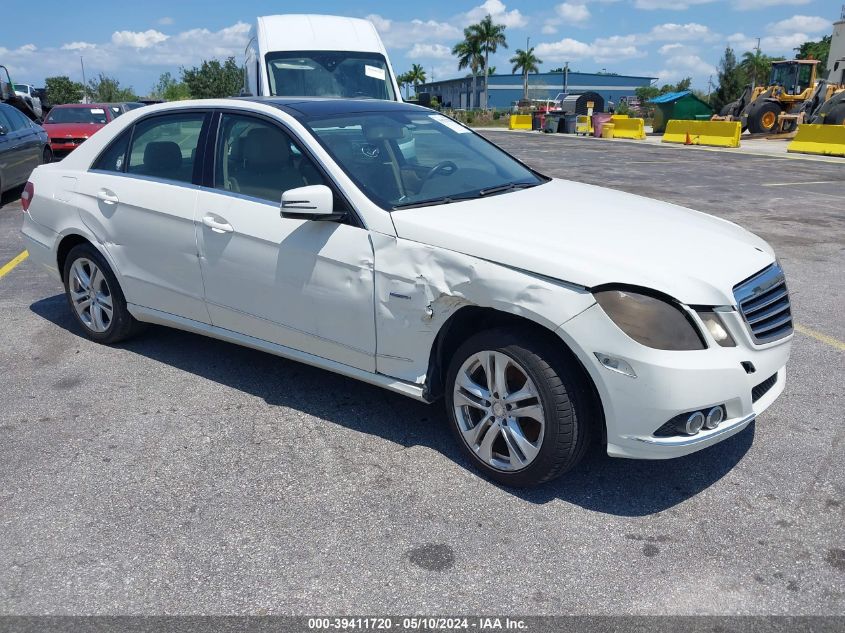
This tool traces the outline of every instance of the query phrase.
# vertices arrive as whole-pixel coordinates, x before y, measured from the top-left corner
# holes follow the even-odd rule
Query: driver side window
[[[326,184],[320,172],[285,132],[273,123],[249,116],[223,113],[216,150],[214,188],[268,201],[279,204],[284,191],[309,185]]]

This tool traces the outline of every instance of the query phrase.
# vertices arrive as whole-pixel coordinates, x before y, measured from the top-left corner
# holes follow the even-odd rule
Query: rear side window
[[[199,141],[205,115],[200,112],[159,116],[139,122],[135,128],[126,171],[130,173],[175,181],[190,183],[192,179]]]
[[[120,172],[124,171],[125,159],[129,143],[131,129],[124,132],[115,140],[111,144],[98,158],[93,165],[91,169],[114,172]]]

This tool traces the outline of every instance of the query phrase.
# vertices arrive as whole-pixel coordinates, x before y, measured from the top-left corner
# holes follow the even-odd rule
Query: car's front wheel
[[[91,244],[80,244],[71,249],[65,262],[64,277],[67,300],[77,321],[82,327],[88,337],[100,343],[111,344],[127,339],[139,331],[140,325],[128,311],[125,299],[117,280],[103,256]]]
[[[498,482],[515,487],[535,485],[555,478],[573,467],[583,458],[590,439],[590,424],[586,393],[571,360],[548,339],[529,332],[494,329],[473,336],[459,348],[452,359],[447,377],[446,399],[453,430],[465,452],[479,469]]]

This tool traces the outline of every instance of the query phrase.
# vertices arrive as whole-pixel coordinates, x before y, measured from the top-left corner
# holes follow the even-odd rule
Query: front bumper
[[[664,459],[686,455],[721,441],[743,430],[781,394],[785,385],[785,366],[789,356],[792,336],[764,346],[755,346],[738,312],[722,313],[723,320],[738,346],[724,349],[710,339],[708,349],[691,351],[667,351],[648,348],[630,338],[612,322],[598,305],[594,305],[560,327],[557,332],[579,357],[591,376],[602,401],[607,431],[607,453],[612,456],[647,459]],[[693,436],[658,437],[653,434],[666,422],[680,414],[708,408],[723,404],[728,416],[717,428],[700,432]],[[597,361],[596,352],[610,355],[627,361],[637,375],[636,379],[608,369]],[[753,401],[752,389],[776,374],[777,379],[764,395]],[[753,364],[754,372],[748,373],[743,362]]]

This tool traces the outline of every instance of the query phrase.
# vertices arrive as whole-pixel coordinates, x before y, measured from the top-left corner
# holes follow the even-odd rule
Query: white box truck
[[[244,95],[257,96],[314,96],[356,98],[369,98],[402,101],[401,94],[384,46],[373,24],[367,20],[337,16],[288,14],[258,17],[250,32],[244,60]]]

